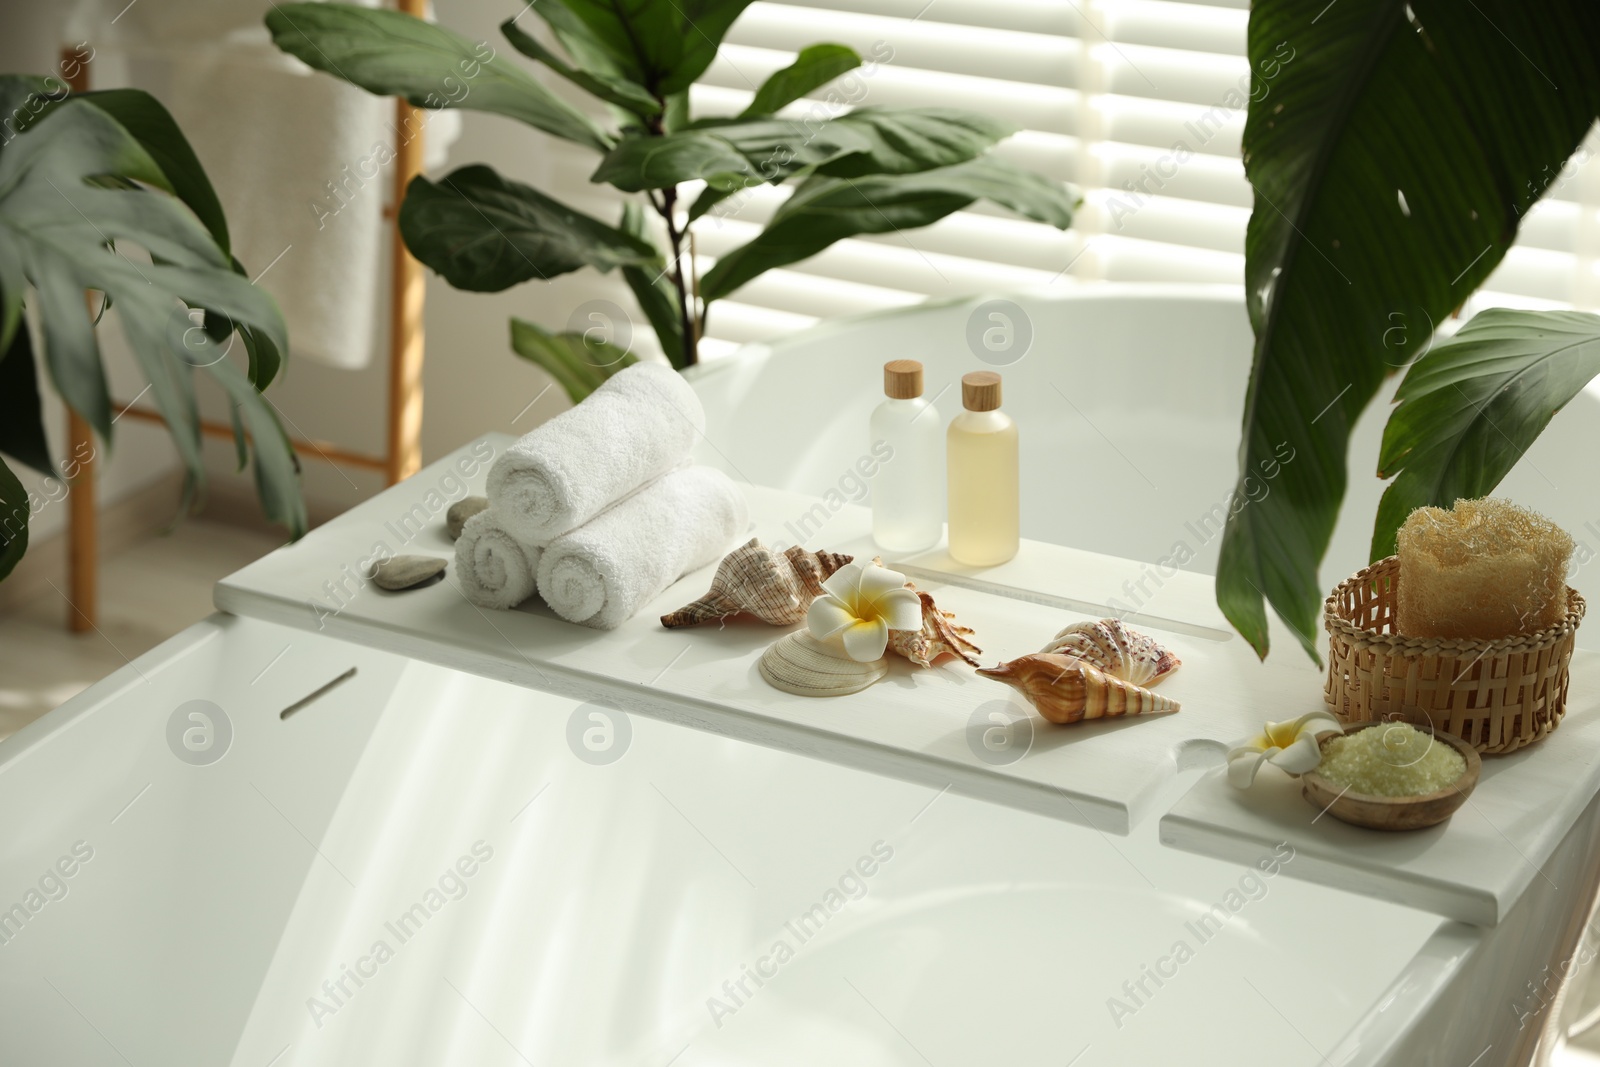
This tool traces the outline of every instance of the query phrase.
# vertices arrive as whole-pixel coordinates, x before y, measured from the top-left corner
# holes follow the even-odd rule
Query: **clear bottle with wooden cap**
[[[943,532],[944,496],[943,462],[944,440],[942,422],[935,407],[923,397],[923,367],[919,361],[900,358],[884,365],[884,388],[887,398],[871,413],[870,424],[872,453],[882,462],[872,479],[873,538],[885,552],[901,554],[922,551],[936,544]]]
[[[991,566],[1010,560],[1019,548],[1019,438],[1016,423],[1001,410],[1001,375],[990,370],[964,374],[962,384],[963,411],[952,420],[947,434],[948,491],[948,551],[957,562],[972,566]]]

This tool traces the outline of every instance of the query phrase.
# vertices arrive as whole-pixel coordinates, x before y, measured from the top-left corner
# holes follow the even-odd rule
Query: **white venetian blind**
[[[976,110],[1007,120],[1022,130],[996,149],[1007,160],[1084,188],[1087,200],[1072,230],[1062,233],[981,203],[926,228],[844,241],[812,259],[763,276],[711,311],[711,340],[727,343],[768,336],[828,315],[917,302],[927,297],[1105,279],[1239,282],[1242,278],[1242,235],[1250,201],[1238,153],[1249,67],[1243,56],[1247,10],[1244,0],[1203,3],[1142,0],[792,0],[755,3],[736,24],[692,100],[698,113],[734,113],[745,105],[757,85],[807,43],[832,40],[887,59],[833,87],[837,97],[857,106],[945,106]],[[754,236],[788,190],[763,186],[733,215],[700,224],[696,245],[704,270],[719,253]],[[1145,180],[1146,191],[1116,207],[1109,202],[1112,191],[1159,165],[1172,176]],[[1192,151],[1181,165],[1161,161],[1185,137]],[[1201,137],[1184,130],[1185,123],[1200,123]]]
[[[1600,147],[1600,137],[1594,129],[1561,173],[1550,180],[1544,197],[1524,215],[1517,241],[1483,287],[1470,298],[1462,314],[1463,319],[1487,307],[1502,306],[1542,309],[1574,307],[1583,310],[1600,310],[1600,188],[1600,167],[1592,162]]]
[[[834,84],[831,91],[848,106],[948,106],[980,111],[1009,121],[1022,130],[995,150],[1010,161],[1079,186],[1087,199],[1072,229],[1064,233],[981,203],[923,229],[845,240],[809,260],[767,273],[712,309],[705,355],[712,358],[740,342],[779,335],[825,317],[983,291],[1101,281],[1243,283],[1243,238],[1252,200],[1239,155],[1250,85],[1245,49],[1249,0],[761,0],[742,14],[691,99],[696,116],[735,114],[747,104],[757,86],[807,44],[834,41],[888,59]],[[1472,305],[1600,307],[1600,167],[1584,169],[1582,153],[1524,223],[1522,238]],[[730,214],[697,222],[695,248],[702,273],[726,250],[754,237],[790,189],[760,185]],[[819,104],[802,100],[787,113],[802,115]],[[1295,52],[1286,46],[1280,62],[1292,66]],[[1263,72],[1268,94],[1277,70]],[[575,168],[572,182],[582,183],[588,172]]]

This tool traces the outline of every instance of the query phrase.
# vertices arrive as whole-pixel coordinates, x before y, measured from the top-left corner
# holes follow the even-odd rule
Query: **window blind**
[[[981,111],[1008,121],[1022,130],[995,149],[1003,158],[1083,188],[1086,202],[1065,234],[980,203],[924,229],[845,240],[807,261],[769,272],[712,308],[703,355],[712,359],[741,343],[781,335],[821,318],[979,292],[1055,284],[1161,281],[1243,284],[1243,238],[1253,199],[1239,155],[1251,83],[1245,50],[1249,0],[761,0],[744,12],[691,97],[696,115],[736,115],[759,85],[809,43],[838,42],[886,60],[848,75],[831,90],[849,106],[949,106]],[[1524,220],[1520,240],[1469,306],[1600,307],[1600,166],[1585,166],[1600,146],[1592,139]],[[790,190],[758,185],[727,214],[705,216],[695,227],[694,251],[701,274],[723,253],[755,235]],[[592,158],[574,154],[557,179],[579,196],[605,194],[586,180]],[[1272,78],[1296,57],[1286,44],[1255,91],[1270,94]],[[826,88],[786,112],[803,116],[831,91]]]

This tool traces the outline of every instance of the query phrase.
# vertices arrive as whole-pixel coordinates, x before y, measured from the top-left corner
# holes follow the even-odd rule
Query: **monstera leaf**
[[[1558,0],[1534,6],[1515,0],[1338,0],[1255,0],[1248,25],[1253,75],[1271,86],[1249,109],[1242,150],[1256,199],[1246,236],[1246,300],[1256,338],[1240,450],[1240,481],[1292,449],[1271,494],[1232,513],[1223,540],[1217,580],[1218,605],[1262,656],[1270,645],[1263,599],[1269,601],[1314,659],[1323,588],[1318,573],[1346,487],[1348,434],[1396,356],[1384,337],[1396,312],[1440,321],[1492,272],[1515,237],[1521,213],[1578,145],[1600,109],[1600,84],[1592,58],[1600,44],[1600,9],[1585,0]],[[1413,334],[1406,346],[1414,354],[1427,339]]]
[[[4,461],[0,458],[0,581],[8,576],[26,552],[28,541],[28,519],[30,515],[30,504],[25,489]]]
[[[44,474],[54,473],[43,421],[33,350],[29,330],[22,328],[14,331],[10,347],[0,354],[0,451]]]
[[[32,389],[21,309],[31,294],[41,324],[43,363],[57,391],[106,441],[113,418],[93,322],[85,310],[85,293],[98,293],[114,310],[186,467],[191,495],[204,481],[193,373],[202,368],[221,384],[232,400],[242,454],[246,431],[253,446],[256,479],[266,513],[298,536],[307,527],[296,458],[258,384],[286,346],[283,323],[271,296],[251,284],[223,246],[225,224],[207,209],[216,201],[176,127],[152,98],[130,92],[72,99],[29,110],[38,117],[0,150],[0,351],[5,352],[0,370],[8,391]],[[36,81],[0,77],[0,101],[10,113],[23,101],[38,101]],[[28,448],[32,427],[13,425],[5,437],[16,458],[38,466],[37,447]],[[251,375],[243,374],[226,358],[236,330],[251,354]],[[7,398],[8,414],[37,405],[36,387],[32,397]]]

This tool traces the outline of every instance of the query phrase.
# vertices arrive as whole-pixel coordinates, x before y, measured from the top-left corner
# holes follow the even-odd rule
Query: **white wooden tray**
[[[1029,541],[1011,563],[977,572],[956,564],[940,549],[895,563],[975,631],[986,665],[1036,650],[1068,622],[1108,615],[1107,605],[1135,608],[1127,620],[1171,646],[1185,664],[1160,690],[1184,704],[1179,714],[1057,728],[1034,715],[1014,692],[958,663],[922,670],[892,656],[890,677],[860,694],[821,701],[780,693],[760,680],[755,660],[784,631],[749,620],[669,632],[657,618],[703,594],[713,567],[686,576],[621,628],[608,633],[566,623],[535,600],[509,613],[478,609],[465,599],[451,569],[439,585],[391,594],[360,580],[361,565],[379,549],[454,557],[443,523],[448,502],[481,489],[487,462],[460,480],[463,461],[504,448],[513,438],[491,434],[217,584],[217,608],[326,634],[435,663],[960,793],[1120,834],[1155,813],[1157,797],[1181,768],[1220,760],[1220,744],[1256,731],[1264,719],[1289,719],[1322,706],[1320,674],[1281,627],[1274,631],[1275,654],[1263,665],[1215,608],[1210,577]],[[1525,755],[1490,761],[1471,804],[1441,829],[1389,840],[1321,818],[1269,769],[1249,796],[1234,795],[1216,774],[1205,777],[1162,823],[1164,841],[1192,851],[1249,861],[1283,839],[1295,845],[1300,858],[1284,868],[1299,877],[1398,900],[1472,922],[1492,923],[1509,908],[1600,784],[1600,717],[1592,713],[1600,688],[1600,657],[1584,657],[1573,684],[1573,707],[1557,738]],[[847,503],[835,507],[786,491],[748,486],[755,534],[770,544],[803,543],[871,558],[868,511]]]
[[[1478,925],[1497,925],[1535,879],[1549,877],[1541,871],[1600,786],[1600,714],[1600,655],[1579,651],[1573,658],[1568,711],[1559,728],[1544,741],[1506,756],[1484,757],[1480,781],[1464,806],[1441,826],[1393,834],[1343,824],[1301,797],[1299,783],[1269,767],[1263,768],[1254,787],[1244,792],[1228,785],[1222,769],[1208,774],[1160,820],[1161,842],[1184,850],[1248,863],[1285,841],[1295,849],[1295,858],[1283,869],[1300,878],[1416,907]]]
[[[1162,688],[1187,706],[1176,715],[1056,728],[1036,717],[1009,688],[978,676],[962,663],[921,670],[892,656],[891,676],[858,695],[823,700],[787,695],[764,684],[755,668],[759,654],[785,631],[746,619],[674,632],[661,628],[658,617],[705,592],[713,567],[687,576],[621,628],[607,633],[563,622],[536,600],[508,613],[479,609],[467,601],[450,571],[442,584],[391,594],[359,580],[361,564],[378,550],[452,556],[442,514],[469,446],[218,583],[214,599],[219,609],[321,632],[441,664],[862,768],[1120,833],[1151,813],[1150,801],[1176,770],[1191,738],[1238,736],[1293,693],[1308,708],[1317,704],[1318,681],[1309,663],[1288,647],[1266,669],[1222,620],[1210,598],[1210,579],[1185,573],[1145,585],[1138,625],[1170,645],[1186,663]],[[1030,542],[1016,561],[984,572],[964,572],[939,549],[906,563],[917,583],[974,630],[986,664],[1036,650],[1068,622],[1101,616],[1123,581],[1140,579],[1140,564]],[[797,524],[818,501],[788,492],[747,486],[756,534],[768,543],[794,543]],[[867,509],[847,504],[831,512],[807,546],[873,556]],[[1010,748],[985,748],[992,712],[1021,722],[987,739]],[[513,439],[495,434],[485,440],[498,451]],[[486,464],[479,464],[470,491],[479,492]],[[1229,693],[1225,699],[1193,699],[1206,692]]]

